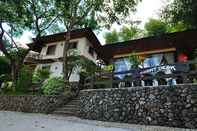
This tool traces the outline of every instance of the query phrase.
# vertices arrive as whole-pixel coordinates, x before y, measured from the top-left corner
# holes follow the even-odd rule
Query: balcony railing
[[[169,85],[173,85],[187,83],[193,83],[196,81],[197,77],[197,61],[190,61],[186,62],[181,62],[173,64],[164,65],[147,68],[135,69],[119,72],[104,72],[106,73],[101,72],[87,78],[86,77],[84,88],[114,88],[125,87],[144,86],[148,86]],[[124,76],[122,77],[119,76]]]

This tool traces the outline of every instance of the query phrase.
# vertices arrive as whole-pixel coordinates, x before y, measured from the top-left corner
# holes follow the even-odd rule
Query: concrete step
[[[66,104],[61,106],[61,107],[56,109],[56,110],[52,113],[56,115],[69,116],[78,116],[79,110],[79,104],[80,100],[78,96],[77,98],[73,99],[73,100]]]
[[[69,104],[61,106],[66,108],[68,107],[69,108],[79,108],[79,105],[72,104]]]

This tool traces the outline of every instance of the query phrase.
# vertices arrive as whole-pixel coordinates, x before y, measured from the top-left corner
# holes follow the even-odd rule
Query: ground
[[[134,125],[128,124],[113,123],[96,121],[84,120],[78,118],[72,117],[66,117],[50,115],[39,114],[31,113],[10,112],[5,111],[0,111],[0,131],[197,131],[197,130],[193,130],[179,129],[165,127],[149,126]]]

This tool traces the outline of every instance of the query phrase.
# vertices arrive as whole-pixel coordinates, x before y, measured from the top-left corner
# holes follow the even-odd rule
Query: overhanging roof
[[[94,49],[101,58],[103,57],[101,52],[100,51],[101,45],[99,41],[95,35],[91,28],[82,28],[84,29],[79,29],[71,31],[70,36],[72,41],[72,39],[75,39],[85,37],[88,39],[94,48]],[[39,51],[42,49],[43,45],[47,45],[46,44],[60,41],[64,41],[66,36],[66,33],[68,32],[63,32],[55,34],[54,34],[41,37],[41,38],[38,39],[40,40],[32,39],[36,42],[28,44],[28,46],[32,48],[32,50],[41,52]]]
[[[102,46],[102,50],[105,52],[103,54],[105,59],[108,60],[112,58],[113,56],[118,55],[126,54],[134,52],[142,52],[156,50],[166,49],[170,48],[183,49],[192,49],[197,48],[197,30],[190,30],[186,31],[173,33],[163,34],[164,35],[150,37],[134,40],[127,41],[109,44]]]
[[[150,51],[167,49],[171,48],[182,49],[192,49],[197,48],[197,30],[191,30],[180,32],[171,33],[165,34],[158,36],[143,38],[135,40],[132,40],[110,44],[109,44],[102,46],[101,45],[99,41],[93,32],[90,28],[83,28],[85,29],[80,29],[71,31],[71,39],[86,37],[90,42],[93,46],[95,50],[98,54],[100,58],[104,60],[105,62],[109,62],[110,59],[117,55],[121,55],[128,54],[134,52],[138,53],[139,52],[143,52]],[[63,33],[59,33],[42,37],[39,40],[39,42],[29,44],[29,46],[32,46],[34,51],[38,51],[41,50],[42,46],[49,43],[65,40],[66,32],[61,32]],[[34,41],[36,41],[35,38]]]

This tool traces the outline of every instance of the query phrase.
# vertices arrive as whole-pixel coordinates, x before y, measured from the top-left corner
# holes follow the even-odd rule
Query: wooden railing
[[[127,70],[129,71],[115,72],[99,72],[92,76],[88,77],[85,81],[84,88],[92,88],[90,89],[97,88],[114,88],[123,87],[140,86],[144,86],[165,85],[171,85],[187,83],[194,83],[197,78],[197,61],[189,61],[185,62],[181,62],[173,64],[164,65],[146,68]],[[125,78],[121,79],[117,76],[121,76],[121,75]]]

